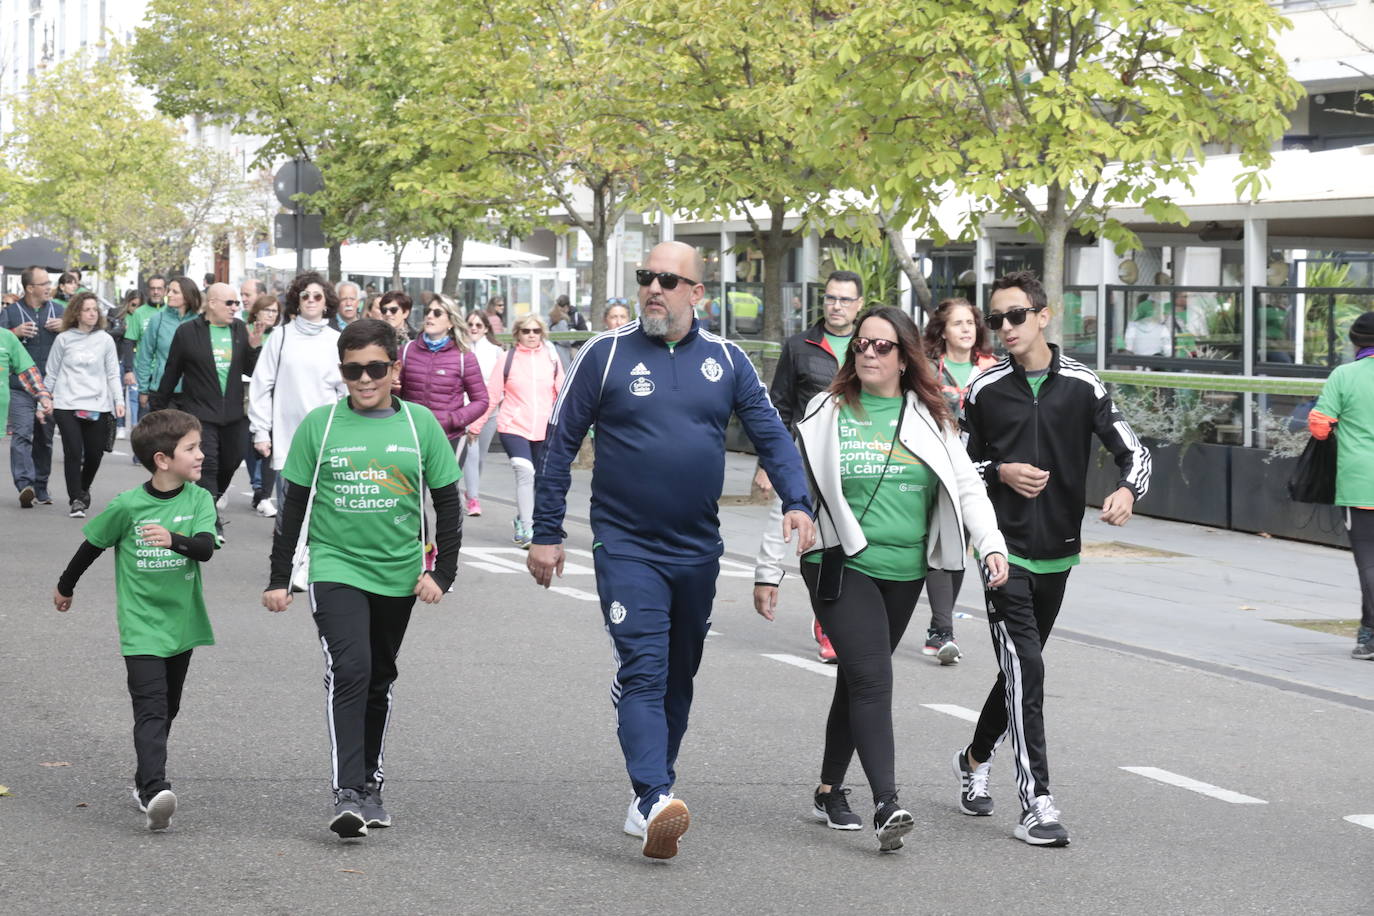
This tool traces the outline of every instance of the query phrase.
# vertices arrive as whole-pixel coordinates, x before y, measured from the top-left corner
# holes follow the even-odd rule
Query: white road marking
[[[810,671],[834,679],[837,675],[836,667],[813,660],[785,654],[764,654],[763,657]]]
[[[1126,771],[1223,801],[1234,804],[1268,804],[1267,801],[1215,786],[1211,784],[1199,781],[1165,770],[1153,767],[1136,767],[1124,766],[1120,768]]]
[[[507,571],[528,574],[525,558],[527,553],[518,547],[464,547],[462,553],[472,559],[494,566],[502,567]],[[564,561],[564,575],[592,575],[594,571],[589,567]]]
[[[925,708],[961,719],[970,722],[976,723],[979,717],[978,713],[970,709],[961,706],[949,704],[920,704]]]
[[[598,595],[575,588],[563,586],[550,586],[549,591],[579,600],[596,602],[599,601]]]
[[[1374,829],[1374,815],[1350,815],[1344,817],[1343,820],[1367,828]]]
[[[708,629],[707,637],[714,636],[723,635],[717,631],[713,629]]]
[[[505,574],[512,574],[520,571],[512,569],[481,562],[473,561],[464,559],[463,565],[487,572]]]

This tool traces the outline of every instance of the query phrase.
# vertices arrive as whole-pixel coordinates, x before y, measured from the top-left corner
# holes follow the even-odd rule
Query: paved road
[[[51,585],[79,539],[78,526],[55,507],[21,511],[8,496],[0,501],[3,554],[0,779],[14,795],[0,800],[0,908],[6,913],[327,913],[757,912],[829,911],[1098,913],[1353,913],[1374,911],[1366,865],[1374,848],[1371,814],[1368,666],[1339,658],[1345,641],[1316,634],[1305,650],[1334,673],[1307,691],[1257,650],[1251,669],[1214,656],[1228,626],[1209,608],[1239,589],[1243,603],[1257,608],[1281,591],[1272,580],[1250,594],[1238,575],[1215,594],[1197,585],[1196,614],[1155,625],[1161,601],[1139,582],[1183,578],[1166,560],[1090,562],[1074,574],[1064,638],[1052,641],[1047,702],[1053,783],[1074,843],[1066,850],[1034,850],[1010,838],[1016,808],[1005,764],[994,767],[994,818],[960,816],[948,760],[972,729],[962,717],[979,704],[995,673],[981,621],[959,620],[965,663],[942,669],[921,656],[914,633],[897,657],[898,782],[919,824],[902,854],[878,856],[871,834],[831,832],[808,818],[833,670],[812,663],[804,591],[788,579],[779,621],[769,625],[752,614],[748,564],[727,562],[678,784],[695,817],[680,856],[668,864],[645,861],[619,827],[629,798],[607,694],[611,665],[587,563],[575,564],[556,593],[541,593],[520,570],[523,555],[507,546],[509,473],[496,455],[484,517],[470,522],[459,587],[439,608],[418,610],[404,649],[388,758],[388,801],[397,825],[359,842],[339,843],[324,827],[328,791],[320,655],[309,618],[300,608],[275,618],[259,608],[268,526],[236,495],[225,549],[205,570],[218,645],[196,652],[169,764],[182,806],[171,831],[150,835],[126,794],[132,766],[128,706],[112,611],[112,564],[105,559],[87,575],[67,616],[50,609]],[[750,506],[725,512],[728,557],[746,557],[763,511]],[[1346,553],[1297,547],[1294,576],[1338,575]],[[97,482],[97,503],[140,477],[117,457]],[[1238,609],[1232,648],[1277,625]],[[1190,546],[1183,564],[1207,568],[1188,536],[1208,544],[1211,534],[1177,525],[1169,544]],[[1148,524],[1109,536],[1144,544],[1163,531]],[[1291,587],[1286,602],[1308,613],[1348,616],[1348,609],[1307,608]],[[860,812],[868,792],[856,761],[851,780]],[[589,548],[588,529],[572,524],[572,547]],[[1166,613],[1183,615],[1189,599],[1173,594]],[[729,491],[749,469],[735,461]]]

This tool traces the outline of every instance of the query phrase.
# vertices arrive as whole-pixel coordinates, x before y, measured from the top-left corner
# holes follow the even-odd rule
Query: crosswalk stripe
[[[834,679],[837,675],[837,669],[833,666],[827,665],[817,661],[786,654],[764,654],[763,657],[810,671]]]
[[[1367,828],[1374,829],[1374,815],[1365,814],[1367,815],[1353,815],[1345,816],[1342,820]]]
[[[1268,804],[1267,801],[1215,786],[1211,784],[1199,781],[1165,770],[1153,767],[1136,767],[1124,766],[1120,769],[1151,779],[1234,804]]]

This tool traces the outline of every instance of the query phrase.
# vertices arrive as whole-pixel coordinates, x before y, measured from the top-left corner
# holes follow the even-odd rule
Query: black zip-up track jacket
[[[1081,552],[1081,525],[1086,499],[1086,480],[1094,433],[1113,456],[1121,472],[1119,485],[1129,488],[1138,500],[1147,492],[1152,458],[1113,403],[1102,382],[1092,370],[1072,359],[1061,357],[1058,346],[1051,344],[1052,361],[1038,395],[1033,394],[1024,369],[1010,355],[974,378],[966,397],[964,422],[970,456],[985,481],[1010,553],[1028,559],[1060,559]],[[1026,499],[1000,480],[998,469],[1002,463],[1025,462],[1050,472],[1045,489],[1034,499]]]

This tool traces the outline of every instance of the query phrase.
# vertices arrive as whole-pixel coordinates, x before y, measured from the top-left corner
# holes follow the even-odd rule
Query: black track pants
[[[140,797],[145,803],[160,791],[171,787],[166,777],[167,744],[170,727],[178,712],[192,652],[188,650],[172,657],[144,655],[125,656],[128,689],[132,701],[134,725],[133,734],[137,765],[135,784]]]

